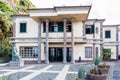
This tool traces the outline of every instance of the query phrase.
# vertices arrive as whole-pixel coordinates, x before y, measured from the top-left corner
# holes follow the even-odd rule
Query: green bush
[[[5,80],[4,74],[1,79],[1,80]],[[10,80],[10,76],[9,77],[8,75],[7,80]]]
[[[5,40],[0,43],[0,63],[3,62],[7,62],[11,60],[12,56],[12,47],[10,43],[9,44],[10,39],[8,38],[5,39]]]

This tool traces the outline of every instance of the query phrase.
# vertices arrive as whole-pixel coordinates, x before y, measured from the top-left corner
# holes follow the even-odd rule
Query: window
[[[38,47],[20,47],[20,54],[22,58],[36,58],[38,55]]]
[[[21,34],[22,32],[26,32],[26,23],[20,23],[20,30]]]
[[[68,22],[66,28],[66,32],[71,32],[71,22]]]
[[[63,32],[64,30],[64,28],[63,30],[64,26],[63,22],[50,22],[49,25],[49,32]],[[67,32],[71,32],[71,22],[67,22],[66,31]],[[46,24],[44,22],[43,32],[46,32]]]
[[[88,58],[92,58],[92,47],[85,47],[85,57]]]
[[[111,38],[111,32],[109,31],[105,31],[105,38]]]
[[[87,25],[85,26],[86,32],[86,34],[93,34],[94,32],[94,25]]]
[[[63,22],[50,22],[49,25],[49,32],[63,32]],[[44,22],[43,32],[46,32],[46,24]]]

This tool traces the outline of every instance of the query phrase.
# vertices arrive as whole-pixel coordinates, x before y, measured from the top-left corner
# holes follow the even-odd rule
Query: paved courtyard
[[[87,72],[92,68],[95,66],[91,63],[89,62],[85,63],[84,63],[68,64],[57,63],[45,64],[36,64],[26,65],[22,68],[12,68],[11,66],[11,68],[7,66],[5,67],[0,67],[0,77],[2,77],[4,75],[7,80],[8,75],[9,77],[10,75],[10,80],[77,80],[75,79],[77,76],[77,72],[79,68],[79,67],[83,67],[86,71]],[[112,62],[107,63],[111,65],[111,68],[109,72],[107,80],[120,80],[120,74],[119,76],[120,68],[119,71],[119,72],[114,70],[115,67],[117,70],[118,68],[118,67],[120,64],[118,65],[117,63],[117,68],[114,66],[114,62],[110,63]],[[114,75],[113,73],[114,71]],[[116,63],[115,64],[116,66]]]

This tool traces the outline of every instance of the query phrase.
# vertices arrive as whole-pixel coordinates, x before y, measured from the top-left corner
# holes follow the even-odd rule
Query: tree
[[[12,20],[11,15],[23,13],[27,13],[27,8],[32,8],[36,7],[29,1],[31,0],[0,0],[0,57],[5,57],[8,55],[9,55],[13,52],[11,52],[12,48],[11,44],[8,42],[10,42],[10,38],[8,38],[12,36]],[[4,59],[6,58],[2,58]],[[11,2],[12,1],[14,2]]]

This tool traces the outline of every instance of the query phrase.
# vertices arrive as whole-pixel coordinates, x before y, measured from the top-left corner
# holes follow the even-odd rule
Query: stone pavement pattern
[[[113,80],[120,80],[120,60],[118,61],[116,61],[115,64],[113,71]]]
[[[37,64],[25,65],[25,67],[19,69],[15,68],[5,67],[0,67],[0,77],[2,77],[4,75],[7,80],[7,78],[9,75],[11,79],[9,80],[75,80],[76,77],[77,79],[77,72],[80,66],[84,68],[86,71],[87,73],[92,67],[93,69],[94,65],[90,63],[82,63],[70,64],[66,64],[57,63],[53,64]],[[107,80],[120,80],[120,70],[119,65],[120,67],[120,61],[116,62],[115,61],[115,65],[114,67],[114,62],[110,62],[107,64],[111,65],[111,68],[108,75]]]
[[[81,66],[87,71],[89,71],[92,67],[93,69],[93,64],[89,63],[90,64],[85,63],[79,64],[81,63],[75,64],[62,64],[56,63],[54,64],[42,64],[26,65],[25,67],[21,68],[20,69],[7,67],[8,68],[3,67],[1,68],[0,66],[0,77],[2,77],[4,75],[7,80],[8,75],[9,77],[10,75],[10,80],[75,80],[75,79],[77,76],[77,72],[80,66]]]

